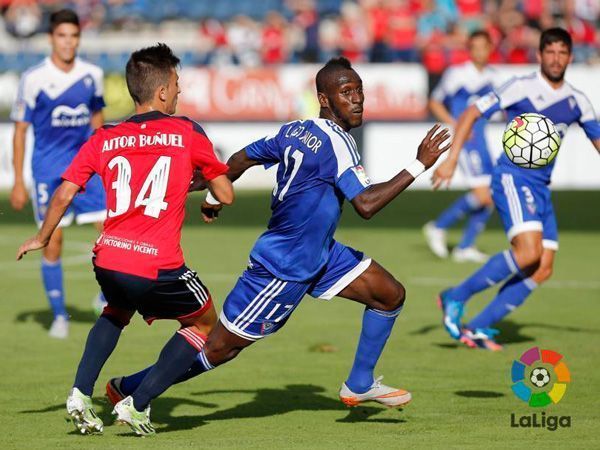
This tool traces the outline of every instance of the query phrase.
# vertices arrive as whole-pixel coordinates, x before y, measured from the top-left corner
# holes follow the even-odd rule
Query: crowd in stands
[[[194,32],[188,40],[192,63],[200,64],[257,66],[294,62],[322,62],[335,55],[342,54],[354,62],[422,62],[431,73],[439,73],[450,64],[467,59],[465,45],[468,34],[477,29],[485,29],[492,35],[496,48],[492,60],[498,63],[533,63],[540,31],[550,26],[563,26],[571,32],[574,40],[574,58],[576,62],[597,62],[600,54],[600,0],[278,0],[74,0],[68,1],[0,0],[4,27],[13,36],[23,39],[44,32],[49,11],[62,7],[72,7],[81,17],[86,39],[100,39],[103,32],[119,30],[143,33],[184,22],[193,25]]]

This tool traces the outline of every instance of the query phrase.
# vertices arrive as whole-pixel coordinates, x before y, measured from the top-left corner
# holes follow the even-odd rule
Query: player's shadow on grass
[[[571,326],[566,326],[537,323],[517,323],[510,320],[504,320],[499,323],[497,327],[501,333],[498,336],[498,342],[505,344],[514,344],[534,341],[537,338],[524,333],[523,330],[533,328],[553,330],[564,332],[569,332],[578,333],[582,332],[598,334],[600,333],[598,330],[589,329]],[[409,333],[412,335],[424,335],[436,330],[441,329],[441,325],[426,325]],[[465,346],[455,341],[440,343],[432,343],[432,345],[442,348],[446,348],[451,349],[464,347]]]
[[[38,310],[25,311],[18,314],[15,318],[15,322],[25,322],[32,321],[37,323],[48,330],[53,320],[53,315],[51,311],[47,309],[40,309]],[[97,316],[93,310],[82,310],[75,306],[68,306],[67,311],[71,321],[75,322],[92,323],[97,320]]]
[[[504,397],[506,395],[503,393],[494,391],[474,390],[463,390],[454,392],[454,394],[461,397],[483,399]]]
[[[248,418],[258,418],[276,416],[296,411],[336,411],[346,414],[335,421],[341,423],[370,422],[397,424],[406,421],[400,418],[373,418],[378,414],[386,410],[382,407],[359,407],[348,410],[339,400],[328,397],[322,394],[326,390],[322,387],[313,385],[288,385],[283,388],[265,388],[253,390],[220,390],[196,392],[193,396],[208,396],[212,401],[213,395],[244,394],[250,394],[254,397],[247,402],[225,409],[206,414],[199,410],[197,415],[181,416],[171,416],[172,411],[181,404],[190,401],[176,398],[158,398],[153,403],[152,420],[159,424],[167,425],[159,429],[159,433],[191,429],[214,421],[225,420],[236,420]]]

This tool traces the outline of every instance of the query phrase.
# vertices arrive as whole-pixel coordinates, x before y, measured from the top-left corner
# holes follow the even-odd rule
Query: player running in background
[[[26,136],[28,127],[32,125],[35,139],[32,158],[33,187],[31,193],[35,219],[39,227],[45,217],[50,199],[61,182],[61,176],[92,131],[103,124],[103,73],[100,68],[82,60],[76,56],[80,38],[80,28],[78,16],[72,10],[62,10],[51,14],[49,36],[52,49],[51,55],[22,75],[16,101],[10,118],[15,122],[13,142],[14,153],[13,160],[15,179],[10,196],[11,207],[20,211],[28,202],[28,194],[23,175]],[[42,255],[41,272],[44,288],[54,316],[49,335],[56,338],[66,338],[68,334],[68,315],[65,306],[61,257],[63,236],[61,227],[70,225],[75,220],[78,224],[95,223],[100,231],[106,214],[105,207],[105,195],[100,179],[95,176],[88,184],[85,194],[78,196],[52,236]],[[104,300],[100,295],[95,301],[95,307],[100,310]]]
[[[228,176],[233,182],[252,166],[278,164],[277,183],[271,201],[272,215],[267,230],[258,239],[251,253],[248,267],[226,299],[220,318],[197,361],[179,382],[212,369],[236,357],[241,350],[281,329],[306,294],[325,300],[338,296],[366,305],[354,364],[340,391],[340,399],[351,407],[370,400],[389,406],[402,406],[411,400],[410,392],[381,384],[381,378],[375,379],[373,371],[404,303],[405,287],[380,265],[363,254],[332,239],[346,198],[360,216],[370,219],[401,193],[427,168],[432,166],[449,145],[443,145],[450,135],[447,129],[437,133],[439,124],[430,130],[419,147],[416,160],[389,181],[372,185],[360,164],[356,144],[348,131],[362,124],[364,96],[361,79],[344,57],[329,61],[317,74],[316,81],[320,110],[320,118],[286,123],[277,133],[254,142],[230,157]],[[137,404],[137,384],[145,382],[149,368],[131,376],[110,380],[107,386],[108,397],[114,402],[133,392],[133,401]],[[221,206],[204,204],[205,220],[210,221]],[[132,401],[130,396],[116,404]]]
[[[470,261],[475,262],[485,262],[488,256],[479,251],[475,246],[475,240],[482,231],[491,215],[493,202],[491,197],[490,184],[493,165],[485,137],[485,121],[481,119],[475,123],[470,137],[465,143],[459,158],[459,163],[471,192],[462,196],[441,213],[435,221],[428,222],[423,228],[424,235],[431,250],[437,257],[444,258],[448,257],[448,248],[446,240],[446,230],[466,216],[467,220],[461,241],[452,251],[452,258],[458,262]],[[458,118],[477,98],[491,92],[497,72],[487,65],[493,45],[490,36],[486,31],[475,31],[470,36],[468,42],[470,61],[450,67],[444,74],[441,80],[432,93],[429,104],[431,112],[437,119],[454,127]]]
[[[108,216],[105,227],[94,248],[94,271],[108,304],[90,332],[67,403],[67,411],[81,433],[102,432],[103,424],[93,410],[91,400],[94,384],[104,364],[116,346],[122,330],[137,310],[150,325],[155,319],[177,319],[182,326],[165,345],[156,364],[134,394],[137,401],[147,404],[185,372],[195,360],[217,318],[210,295],[195,273],[185,266],[180,242],[185,203],[194,168],[198,169],[219,202],[230,204],[233,200],[233,188],[226,174],[228,167],[215,157],[212,145],[200,126],[187,118],[170,116],[175,112],[179,91],[177,69],[179,60],[165,44],[160,44],[132,53],[126,68],[127,87],[135,103],[136,114],[118,125],[101,127],[84,145],[63,175],[64,180],[52,198],[46,217],[38,234],[22,245],[18,252],[19,259],[28,251],[44,248],[78,192],[86,187],[94,173],[101,174],[107,193]],[[137,413],[132,404],[122,403],[115,408],[117,420],[128,423],[140,434],[150,434],[154,432],[149,420],[149,409],[144,406]]]
[[[480,346],[494,351],[503,348],[493,340],[498,331],[490,327],[522,304],[535,288],[551,276],[555,254],[558,249],[558,232],[549,186],[555,160],[545,167],[537,169],[522,168],[513,164],[504,153],[500,158],[492,176],[493,198],[512,248],[492,256],[487,263],[460,284],[441,292],[440,299],[443,307],[445,328],[454,339],[459,339],[471,347]],[[538,54],[541,70],[528,76],[514,78],[495,91],[481,98],[464,113],[459,120],[449,156],[434,172],[434,188],[450,181],[455,169],[459,153],[476,120],[480,117],[488,118],[497,111],[505,110],[509,122],[518,114],[534,112],[552,119],[562,139],[571,123],[578,123],[596,148],[600,152],[600,125],[590,102],[583,93],[564,80],[565,71],[572,59],[572,41],[569,33],[559,27],[542,32]],[[461,323],[464,305],[472,295],[508,279],[488,306],[463,328]]]

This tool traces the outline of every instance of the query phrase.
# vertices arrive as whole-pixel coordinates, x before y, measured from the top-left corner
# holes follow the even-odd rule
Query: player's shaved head
[[[340,72],[354,71],[350,62],[346,57],[337,57],[329,60],[318,72],[316,76],[316,86],[317,92],[325,93],[332,87],[344,81],[340,79]]]
[[[126,65],[126,80],[128,89],[131,96],[137,104],[144,104],[151,101],[157,88],[168,84],[172,72],[179,64],[180,60],[165,43],[160,43],[154,46],[145,48],[132,53]]]

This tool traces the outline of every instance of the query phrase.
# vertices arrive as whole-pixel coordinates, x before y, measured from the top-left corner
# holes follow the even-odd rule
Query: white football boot
[[[471,246],[472,247],[461,248],[455,247],[452,252],[452,259],[456,262],[462,263],[463,262],[467,262],[484,263],[489,259],[489,255],[482,252],[475,247]]]
[[[433,221],[432,221],[425,224],[422,229],[423,234],[428,245],[431,251],[438,257],[443,259],[447,258],[449,254],[447,245],[446,234],[446,230],[436,227]]]
[[[391,387],[382,384],[381,381],[384,378],[381,376],[376,379],[371,387],[367,392],[360,394],[352,392],[344,382],[339,393],[340,400],[349,407],[353,407],[368,401],[374,401],[389,407],[400,407],[409,403],[412,398],[410,392],[404,390]]]
[[[85,395],[76,388],[72,388],[67,399],[66,404],[67,412],[76,428],[83,434],[103,433],[103,423],[94,410],[92,404],[91,397]]]
[[[155,435],[156,433],[155,429],[150,420],[150,404],[145,410],[141,412],[135,409],[132,396],[128,396],[116,404],[113,409],[112,414],[117,416],[115,421],[118,423],[123,423],[129,425],[132,431],[134,431],[137,435],[142,437]]]
[[[53,338],[60,339],[67,339],[69,332],[69,322],[67,318],[59,314],[53,321],[49,330],[48,335]]]

